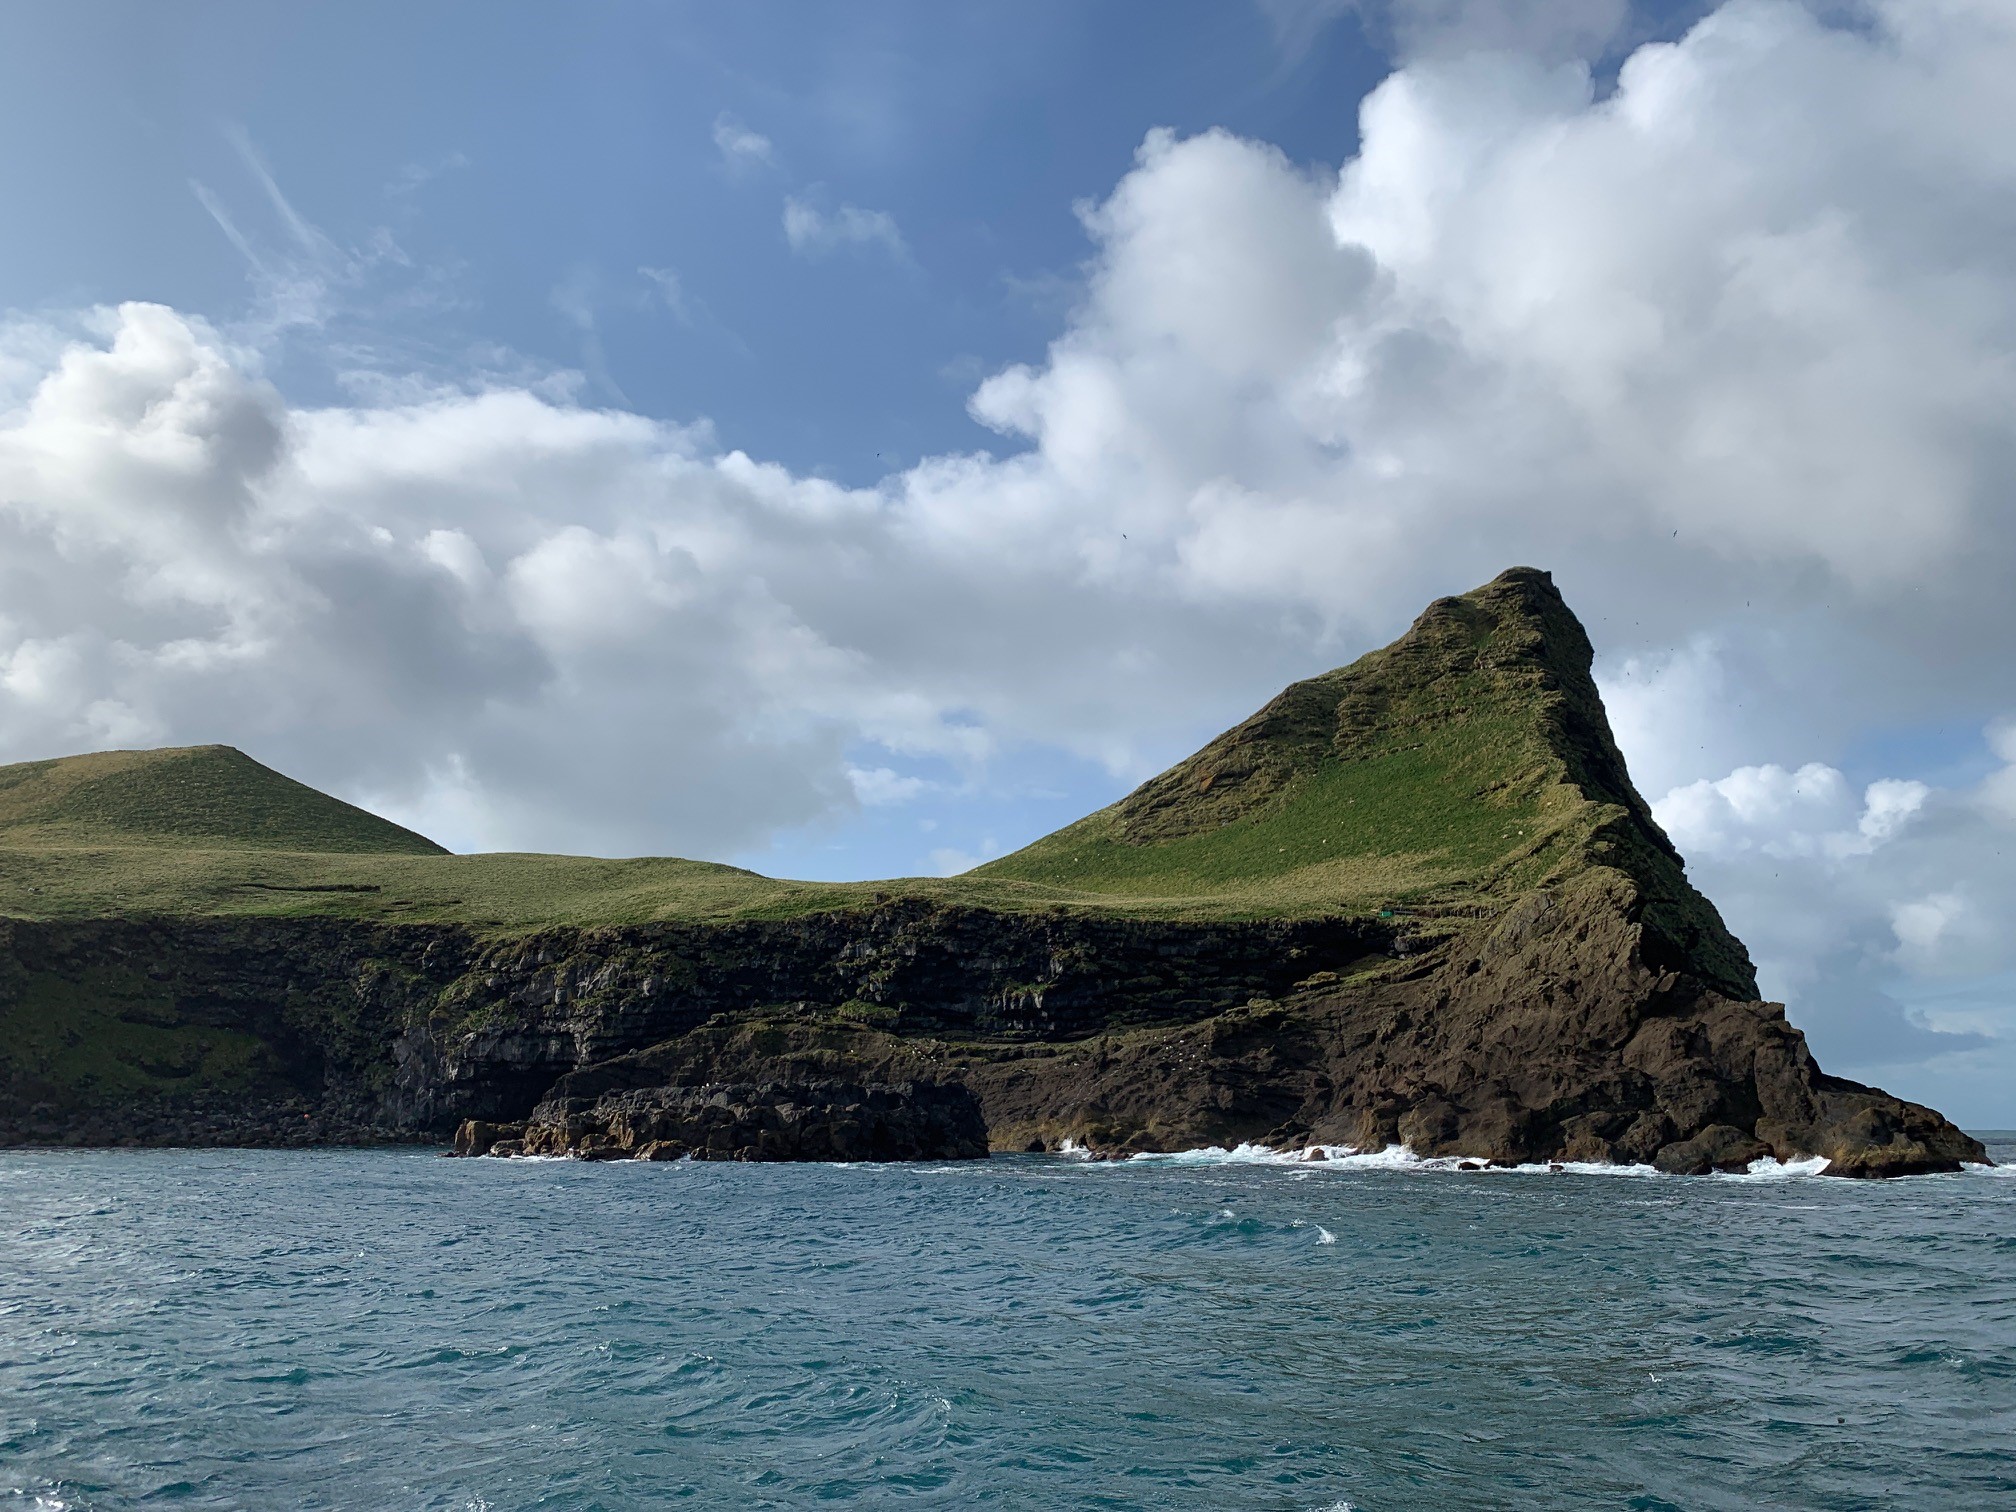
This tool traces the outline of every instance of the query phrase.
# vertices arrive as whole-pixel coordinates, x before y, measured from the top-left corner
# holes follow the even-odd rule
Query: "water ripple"
[[[103,1512],[137,1506],[446,1509],[873,1506],[1140,1509],[1681,1508],[2016,1505],[2016,1185],[1994,1171],[1884,1185],[1816,1180],[1794,1169],[1716,1180],[1437,1171],[1389,1155],[1296,1166],[1239,1152],[1103,1165],[1040,1157],[912,1168],[445,1162],[423,1151],[0,1153],[0,1508]]]

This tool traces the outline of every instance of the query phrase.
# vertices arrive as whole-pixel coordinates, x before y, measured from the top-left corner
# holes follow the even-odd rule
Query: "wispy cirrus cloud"
[[[374,226],[358,245],[343,246],[294,204],[245,128],[233,123],[223,129],[250,181],[265,203],[266,223],[263,231],[250,229],[254,222],[231,208],[226,196],[200,180],[190,179],[189,189],[246,265],[255,291],[255,311],[247,329],[256,337],[270,337],[291,329],[324,327],[342,296],[359,290],[373,272],[388,267],[411,268],[413,264],[388,226]]]

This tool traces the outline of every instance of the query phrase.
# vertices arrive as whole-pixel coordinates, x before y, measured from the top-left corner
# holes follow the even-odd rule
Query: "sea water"
[[[1283,1509],[2016,1507],[2016,1179],[1995,1170],[1864,1185],[1782,1168],[1696,1180],[1586,1171],[1454,1172],[1387,1157],[1299,1164],[1239,1151],[1105,1164],[1049,1155],[896,1167],[450,1161],[429,1150],[313,1152],[0,1152],[0,1508],[479,1509],[913,1507]]]

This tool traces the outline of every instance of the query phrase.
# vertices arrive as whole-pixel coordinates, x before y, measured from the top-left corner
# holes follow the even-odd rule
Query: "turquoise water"
[[[451,1161],[420,1151],[0,1153],[0,1508],[449,1509],[856,1506],[1267,1509],[2016,1507],[2016,1178],[1989,1172],[1866,1185],[1793,1175],[1700,1179],[1171,1160],[1098,1165],[1035,1155],[960,1166],[806,1167]]]

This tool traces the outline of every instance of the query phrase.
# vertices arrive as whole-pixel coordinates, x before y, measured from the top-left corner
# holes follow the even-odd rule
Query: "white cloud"
[[[748,128],[731,115],[724,113],[717,117],[712,129],[713,141],[723,160],[730,170],[740,172],[758,168],[773,168],[778,165],[774,145],[769,138]]]
[[[1981,923],[1964,891],[1955,888],[1894,904],[1890,910],[1891,926],[1898,941],[1898,954],[1903,960],[1935,972],[1958,938],[1978,931]]]
[[[404,164],[385,186],[384,193],[389,197],[396,198],[414,195],[428,183],[445,174],[468,168],[470,159],[461,151],[452,151],[430,161],[415,161]]]
[[[1632,10],[1626,0],[1256,0],[1284,52],[1298,57],[1307,52],[1326,28],[1350,16],[1406,58],[1483,51],[1510,51],[1552,59],[1597,57],[1625,31]]]
[[[1921,781],[1885,779],[1870,784],[1858,798],[1838,769],[1810,762],[1793,772],[1776,765],[1742,767],[1717,781],[1702,780],[1671,791],[1655,805],[1655,815],[1684,853],[1722,858],[1752,852],[1772,858],[1819,857],[1835,860],[1871,854],[1922,808],[1930,791]]]
[[[932,785],[928,780],[914,776],[900,774],[888,767],[863,768],[849,767],[846,774],[857,801],[867,807],[898,806],[912,801],[931,789]]]
[[[910,254],[894,218],[885,212],[865,210],[847,203],[828,214],[807,200],[794,196],[785,199],[782,222],[786,238],[793,250],[806,255],[817,255],[847,247],[878,247],[899,261],[907,261]]]
[[[242,126],[228,123],[222,128],[246,175],[265,202],[266,232],[230,210],[226,196],[200,181],[189,180],[192,193],[245,263],[256,295],[256,310],[243,326],[248,338],[272,344],[291,331],[323,332],[342,306],[370,278],[397,268],[408,276],[400,297],[409,307],[442,301],[442,291],[419,273],[389,227],[373,227],[358,246],[342,247],[292,202],[264,157]],[[429,169],[410,163],[386,191],[393,200],[411,194],[436,173],[467,165],[458,152]]]
[[[1690,871],[1754,951],[1765,992],[1785,999],[1827,1065],[1896,1077],[1984,1045],[2016,1066],[2016,999],[1970,1002],[1965,1013],[1904,1007],[1936,999],[1944,984],[1985,980],[2016,970],[2016,943],[1998,923],[2016,909],[2016,819],[1999,802],[2016,766],[2007,764],[1973,786],[1944,790],[1916,780],[1880,779],[1856,790],[1835,767],[1811,762],[1794,771],[1769,764],[1678,787],[1654,804],[1655,814],[1689,859]],[[1990,730],[1991,748],[2009,762],[2005,726]]]

